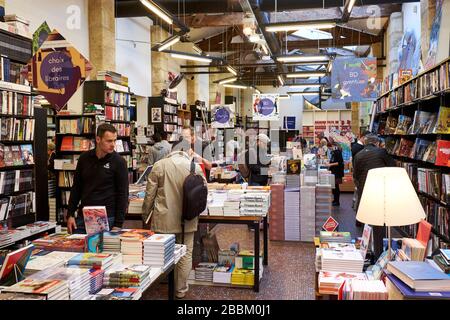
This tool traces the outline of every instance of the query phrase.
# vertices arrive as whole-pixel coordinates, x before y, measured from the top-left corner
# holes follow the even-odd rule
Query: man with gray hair
[[[388,155],[385,149],[379,148],[379,140],[377,134],[367,134],[365,137],[365,148],[355,156],[354,163],[354,179],[358,192],[358,202],[356,206],[356,212],[358,209],[360,200],[363,192],[364,186],[369,170],[376,168],[387,167],[395,167],[396,165],[395,161]],[[374,244],[374,252],[377,257],[381,255],[383,247],[384,227],[373,226]]]

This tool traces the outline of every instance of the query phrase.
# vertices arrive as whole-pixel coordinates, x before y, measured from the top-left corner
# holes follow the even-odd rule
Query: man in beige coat
[[[143,209],[143,219],[146,224],[150,223],[151,230],[157,233],[172,234],[176,234],[177,243],[181,243],[182,239],[182,214],[183,192],[183,185],[186,178],[190,173],[190,167],[192,159],[188,155],[190,148],[190,142],[186,140],[181,140],[174,143],[172,147],[172,152],[165,158],[155,163],[147,181],[146,196]],[[194,234],[198,226],[198,217],[185,223],[185,230],[184,243],[187,247],[187,253],[179,262],[176,267],[175,275],[176,297],[183,298],[188,290],[187,280],[192,267],[192,257],[194,238]],[[203,176],[203,172],[198,164],[196,167],[196,173]]]

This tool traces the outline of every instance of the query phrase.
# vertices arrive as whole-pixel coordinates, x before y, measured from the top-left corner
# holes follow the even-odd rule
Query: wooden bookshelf
[[[177,141],[181,133],[183,126],[179,124],[179,119],[180,115],[184,118],[189,117],[189,113],[183,111],[179,112],[180,110],[180,106],[176,100],[170,99],[166,97],[158,96],[153,97],[149,97],[148,104],[148,123],[154,127],[154,133],[159,132],[160,133],[164,132],[168,134],[168,141],[171,142]],[[156,113],[160,114],[156,119],[153,115]]]

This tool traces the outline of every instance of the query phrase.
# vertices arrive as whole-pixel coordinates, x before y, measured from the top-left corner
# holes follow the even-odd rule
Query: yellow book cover
[[[450,108],[442,106],[441,105],[439,112],[438,120],[435,128],[433,133],[444,134],[450,134]]]

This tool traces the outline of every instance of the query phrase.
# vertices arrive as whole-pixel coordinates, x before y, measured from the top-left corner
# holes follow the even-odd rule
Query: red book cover
[[[424,220],[421,220],[418,226],[418,230],[417,233],[416,238],[426,249],[430,238],[432,225],[428,222]]]
[[[437,152],[435,165],[445,166],[450,166],[450,141],[444,140],[438,140],[437,143]]]
[[[12,285],[21,280],[22,280],[26,265],[30,257],[34,247],[32,244],[28,246],[20,249],[7,254],[0,270],[0,285],[4,285],[8,286]],[[16,275],[15,268],[17,268],[17,273]]]
[[[113,108],[110,106],[106,106],[105,109],[105,115],[107,120],[113,120]]]
[[[61,151],[72,151],[73,149],[73,137],[71,136],[67,136],[63,137],[61,145]]]

